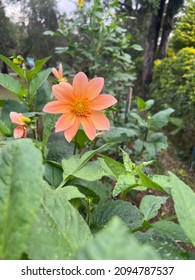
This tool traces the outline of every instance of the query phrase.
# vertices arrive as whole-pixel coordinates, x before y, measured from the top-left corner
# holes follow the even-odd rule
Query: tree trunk
[[[148,87],[150,83],[152,80],[152,74],[153,64],[157,47],[158,40],[160,32],[161,25],[163,17],[164,9],[166,0],[161,0],[160,3],[158,11],[153,11],[152,16],[151,24],[150,25],[145,47],[144,55],[144,59],[142,77],[142,92],[141,94],[143,98],[146,98],[148,93]]]
[[[162,29],[162,33],[161,40],[157,56],[157,58],[161,59],[165,57],[166,55],[168,43],[168,41],[170,34],[173,29],[174,25],[174,17],[177,13],[179,9],[183,4],[184,1],[182,0],[169,0],[168,5],[167,3],[166,13]]]

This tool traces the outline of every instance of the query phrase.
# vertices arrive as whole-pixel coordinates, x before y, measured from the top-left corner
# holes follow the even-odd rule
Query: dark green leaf
[[[38,149],[35,148],[30,140],[17,140],[6,145],[0,152],[0,170],[4,172],[0,172],[0,253],[0,259],[20,259],[25,249],[32,225],[37,215],[37,213],[41,205],[42,195],[42,188],[43,182],[42,178],[43,174],[42,159],[41,155]]]

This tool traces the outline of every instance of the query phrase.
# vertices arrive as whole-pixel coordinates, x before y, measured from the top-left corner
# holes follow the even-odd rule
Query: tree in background
[[[183,16],[180,17],[176,25],[170,44],[171,46],[176,52],[183,48],[188,47],[194,47],[195,49],[195,1],[193,0],[187,2],[189,3],[184,7]]]
[[[137,43],[141,44],[144,48],[144,59],[141,70],[139,82],[142,85],[139,89],[140,93],[139,94],[146,98],[149,91],[149,85],[152,80],[152,73],[154,61],[157,57],[161,58],[165,57],[170,34],[174,27],[174,23],[175,17],[182,6],[185,0],[152,0],[148,1],[138,0],[132,1],[127,0],[123,1],[119,1],[121,10],[121,12],[126,12],[130,16],[135,17],[134,24],[129,22],[128,30],[134,35],[132,39],[136,38]]]
[[[4,7],[1,0],[0,1],[0,29],[1,47],[1,53],[5,55],[5,56],[9,56],[15,48],[16,47],[15,38],[15,28],[13,23],[12,23],[8,17],[6,17]],[[7,73],[7,69],[6,64],[3,63],[2,71],[3,73]]]
[[[57,29],[58,25],[56,13],[56,4],[54,0],[30,0],[25,2],[25,9],[28,22],[26,27],[27,37],[25,41],[25,49],[24,56],[30,55],[34,56],[39,59],[46,56],[52,55],[55,47],[55,40],[51,40],[51,38],[46,37],[42,34],[45,30],[50,29],[54,31]]]

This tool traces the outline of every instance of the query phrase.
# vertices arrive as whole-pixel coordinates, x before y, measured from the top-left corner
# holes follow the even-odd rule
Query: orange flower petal
[[[72,85],[66,82],[61,82],[60,84],[54,85],[52,86],[52,90],[56,99],[69,103],[73,97],[74,95],[73,89]]]
[[[90,118],[95,126],[97,130],[109,130],[110,128],[110,124],[108,118],[102,113],[98,111],[92,111],[92,113],[90,117]]]
[[[68,105],[61,101],[53,101],[48,103],[44,106],[43,111],[45,112],[55,114],[66,113],[70,111],[70,105]]]
[[[74,92],[76,93],[77,97],[84,97],[86,96],[86,92],[88,85],[88,79],[86,75],[82,72],[78,72],[80,73],[76,74],[73,80],[73,84]]]
[[[25,130],[24,126],[17,126],[14,130],[14,137],[15,139],[20,138],[25,138],[27,135],[26,128]]]
[[[14,112],[10,112],[10,118],[12,122],[12,123],[17,124],[23,126],[21,125],[25,125],[26,124],[22,121],[20,121],[20,118],[24,116],[20,113]]]
[[[63,70],[61,62],[59,65],[59,70],[58,71],[60,78],[63,78]]]
[[[65,129],[64,135],[67,141],[70,142],[71,142],[72,138],[73,139],[77,132],[79,128],[80,124],[80,119],[81,118],[77,117],[74,124],[69,128],[66,130]]]
[[[53,67],[52,70],[53,75],[55,76],[58,81],[60,78],[61,78],[59,73],[58,73],[57,69]]]
[[[117,101],[113,96],[105,94],[102,94],[100,95],[94,99],[90,101],[90,107],[92,110],[99,111],[107,108],[115,104],[116,102],[117,104]]]
[[[67,114],[65,114],[61,116],[58,120],[55,125],[55,132],[57,132],[64,131],[70,127],[74,124],[76,119],[76,115],[75,115],[71,113]]]
[[[100,77],[96,77],[98,78],[95,78],[89,81],[88,86],[86,93],[87,96],[89,100],[91,100],[97,97],[100,93],[103,88],[104,84],[104,78]]]
[[[95,126],[92,121],[90,117],[81,117],[81,123],[84,130],[89,139],[92,140],[95,138],[96,134],[96,130]]]

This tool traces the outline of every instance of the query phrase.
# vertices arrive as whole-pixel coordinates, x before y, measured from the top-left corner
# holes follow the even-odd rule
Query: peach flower
[[[31,120],[27,117],[24,116],[20,113],[15,112],[11,112],[10,115],[10,116],[12,123],[16,124],[17,126],[14,130],[14,137],[15,139],[20,138],[26,138],[27,136],[27,132],[26,130],[27,124],[31,122]]]
[[[110,124],[108,118],[100,111],[105,109],[115,104],[117,101],[113,96],[106,94],[99,95],[104,85],[104,79],[100,77],[96,77],[89,81],[87,77],[83,72],[80,72],[74,77],[72,85],[67,82],[62,82],[52,87],[53,94],[57,100],[47,103],[43,109],[44,112],[55,114],[63,114],[58,120],[55,125],[55,132],[65,131],[64,132],[65,137],[69,143],[76,134],[81,124],[89,139],[92,140],[96,137],[96,130],[110,130]]]
[[[61,62],[59,65],[59,70],[57,70],[57,69],[53,67],[52,70],[53,75],[55,76],[59,83],[60,82],[67,82],[67,80],[64,76],[63,78],[63,70]]]

